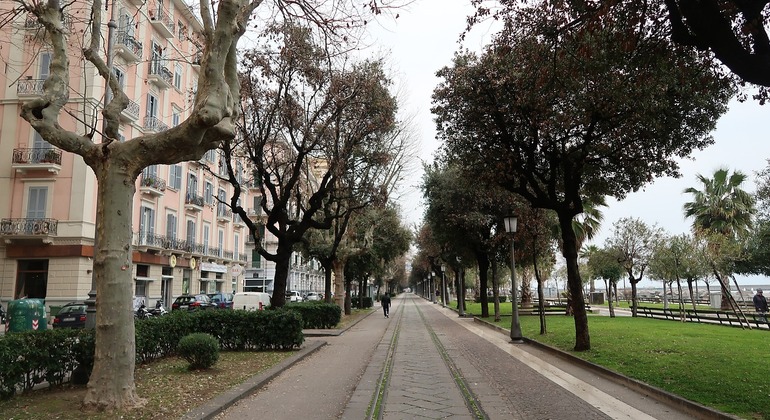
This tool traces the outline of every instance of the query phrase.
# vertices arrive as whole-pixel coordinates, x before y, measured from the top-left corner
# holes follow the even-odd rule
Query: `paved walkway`
[[[698,410],[673,398],[667,404],[651,398],[651,392],[634,390],[582,364],[563,359],[532,344],[511,344],[507,335],[476,323],[471,318],[459,318],[455,312],[406,293],[395,299],[388,320],[379,309],[338,337],[324,337],[327,344],[279,374],[251,396],[240,401],[215,418],[228,419],[270,418],[275,419],[385,419],[661,419],[730,418],[704,409]],[[317,346],[317,342],[310,338],[307,343]]]

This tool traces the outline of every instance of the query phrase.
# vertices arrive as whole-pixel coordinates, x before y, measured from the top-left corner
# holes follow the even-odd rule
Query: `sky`
[[[765,119],[770,111],[770,105],[761,106],[751,100],[743,103],[732,101],[727,113],[722,116],[712,134],[715,140],[713,145],[680,162],[681,178],[659,178],[638,192],[630,194],[622,201],[608,198],[608,207],[603,209],[604,219],[601,229],[593,243],[601,247],[612,232],[612,225],[621,218],[628,217],[638,218],[650,225],[656,224],[672,235],[689,232],[691,221],[684,218],[682,207],[691,197],[682,191],[689,186],[700,187],[696,178],[698,173],[710,177],[715,170],[723,167],[732,170],[739,170],[749,176],[743,187],[748,191],[755,191],[755,173],[768,165],[766,159],[770,158],[770,142],[765,134],[769,121]],[[389,57],[395,82],[401,95],[402,113],[413,116],[420,143],[418,160],[431,162],[439,143],[435,138],[435,126],[430,112],[432,91],[439,81],[435,76],[436,71],[451,63],[452,56],[461,46],[458,42],[459,36],[465,25],[465,17],[473,10],[468,0],[417,0],[407,8],[399,11],[398,20],[382,19],[369,30],[374,51],[384,51]],[[419,169],[407,182],[405,195],[401,201],[407,223],[419,225],[423,210],[419,186],[422,175]],[[473,31],[463,46],[478,51],[490,38],[492,32],[488,26]],[[740,278],[739,282],[745,284],[770,284],[770,278]]]

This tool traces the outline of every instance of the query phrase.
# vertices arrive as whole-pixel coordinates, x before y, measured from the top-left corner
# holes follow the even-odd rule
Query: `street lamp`
[[[521,329],[519,321],[517,289],[515,273],[514,240],[515,234],[517,230],[517,217],[515,216],[504,217],[505,227],[506,231],[511,234],[511,268],[512,290],[512,320],[510,336],[513,343],[521,343],[523,342]]]
[[[437,297],[435,293],[436,289],[435,284],[435,272],[431,270],[430,276],[431,274],[430,289],[430,298],[431,302],[435,304],[436,303],[436,299]]]
[[[441,281],[441,297],[442,307],[446,308],[446,298],[445,275],[445,266],[443,263],[441,266],[441,272],[442,276]]]

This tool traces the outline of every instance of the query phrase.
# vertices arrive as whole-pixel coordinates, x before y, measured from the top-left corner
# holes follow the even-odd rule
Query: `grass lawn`
[[[524,336],[568,352],[576,356],[710,407],[748,419],[770,419],[768,372],[770,365],[770,333],[766,330],[745,330],[723,326],[626,317],[588,316],[592,350],[585,352],[574,352],[574,318],[560,315],[549,315],[546,320],[548,333],[540,336],[539,316],[521,316],[520,323]],[[480,313],[480,304],[468,304],[468,313]],[[503,317],[499,325],[510,329],[511,317]]]

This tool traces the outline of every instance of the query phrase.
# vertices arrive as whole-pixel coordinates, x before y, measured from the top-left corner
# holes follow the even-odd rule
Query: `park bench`
[[[742,318],[738,315],[732,312],[716,310],[701,310],[685,309],[684,314],[686,319],[691,322],[710,323],[738,327],[742,325]],[[681,316],[678,308],[670,308],[666,309],[645,307],[639,306],[637,309],[637,316],[656,319],[673,320],[680,320]],[[747,321],[754,327],[764,329],[768,329],[768,323],[760,317],[758,313],[743,311]],[[746,325],[744,320],[743,325]]]

